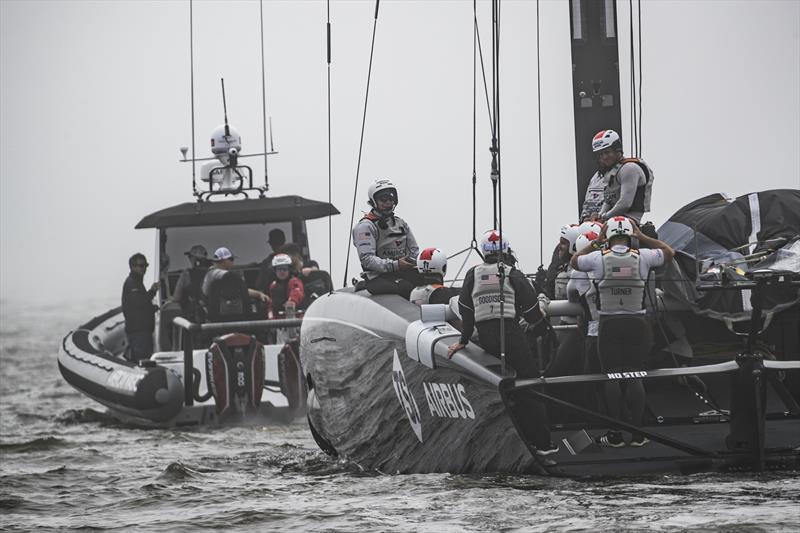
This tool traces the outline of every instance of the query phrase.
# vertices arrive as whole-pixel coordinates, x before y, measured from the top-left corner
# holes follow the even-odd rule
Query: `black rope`
[[[328,223],[329,259],[328,265],[331,270],[333,265],[332,256],[332,217],[333,213],[332,200],[332,167],[331,128],[331,34],[330,11],[330,0],[327,0],[327,22],[326,26],[327,46],[327,104],[328,148],[328,202],[329,206]],[[334,287],[331,286],[331,292]]]
[[[189,4],[190,10],[190,18],[189,22],[190,28],[190,81],[191,131],[192,144],[191,142],[192,158],[192,181],[193,193],[196,197],[198,194],[196,183],[196,177],[195,130],[194,92],[193,46],[193,2],[190,0]]]
[[[269,191],[268,174],[267,136],[266,111],[266,100],[265,77],[265,65],[264,42],[263,9],[263,0],[259,0],[260,26],[261,50],[262,105],[262,127],[264,136],[263,139],[264,163],[265,167],[264,169],[265,191]]]
[[[639,157],[641,157],[643,152],[642,127],[642,81],[643,77],[642,72],[642,38],[641,15],[641,0],[637,0],[638,8],[638,26],[637,30],[638,34],[639,73],[639,89],[638,93],[639,105],[639,126],[638,124]]]
[[[632,155],[639,156],[639,150],[637,126],[638,125],[637,116],[636,74],[635,57],[634,34],[633,0],[629,0],[630,44],[630,57],[631,79],[631,92],[632,114],[633,131],[632,132],[633,137],[632,142]]]
[[[363,114],[356,175],[354,187],[353,201],[351,213],[350,226],[352,228],[354,220],[355,209],[362,154],[366,117],[372,66],[377,23],[380,0],[376,0],[373,30],[367,80],[365,96],[365,101]],[[350,238],[348,238],[346,260],[343,284],[343,288],[347,286],[347,279],[351,246],[350,245]]]
[[[481,69],[485,95],[487,107],[487,111],[491,130],[491,135],[494,136],[494,122],[489,97],[489,93],[485,71],[485,68],[483,56],[476,11],[474,24],[475,28],[475,35],[477,39],[477,43],[479,56],[481,65]]]
[[[537,67],[537,108],[538,130],[538,146],[539,168],[539,217],[540,247],[540,266],[543,265],[543,184],[542,161],[542,131],[541,108],[541,85],[540,52],[540,23],[539,0],[536,0],[536,45]]]

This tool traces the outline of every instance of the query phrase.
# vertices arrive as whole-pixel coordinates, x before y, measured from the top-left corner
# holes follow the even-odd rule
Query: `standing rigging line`
[[[268,174],[267,135],[266,112],[266,100],[265,77],[265,63],[264,40],[263,7],[263,0],[259,0],[260,27],[261,51],[261,70],[262,92],[262,126],[264,137],[263,141],[264,155],[264,169],[265,191],[269,191]]]
[[[196,180],[195,127],[194,93],[193,42],[193,4],[192,0],[189,0],[189,19],[190,41],[190,90],[191,124],[191,131],[192,169],[192,184],[194,196],[198,196],[198,192],[196,184]]]
[[[477,66],[477,48],[478,36],[477,13],[477,0],[473,0],[473,93],[473,115],[472,164],[472,237],[470,247],[477,247],[476,230],[476,192],[477,174],[476,170],[477,166]]]
[[[501,373],[506,375],[506,349],[504,308],[505,304],[504,289],[506,277],[506,270],[504,262],[505,255],[503,247],[504,239],[502,224],[502,191],[501,182],[500,133],[500,71],[499,67],[500,47],[500,0],[493,0],[492,4],[493,36],[493,71],[492,75],[493,87],[493,117],[494,121],[492,145],[492,174],[493,186],[496,192],[496,210],[495,227],[498,231],[500,239],[497,264],[498,271],[500,319],[500,349]]]
[[[630,43],[630,57],[631,79],[631,96],[633,129],[632,133],[633,137],[632,142],[632,155],[639,156],[639,147],[637,127],[637,108],[636,79],[635,53],[634,34],[633,0],[629,0]]]
[[[354,186],[353,200],[351,212],[350,227],[353,228],[356,201],[361,162],[368,100],[374,51],[375,40],[380,0],[376,0],[373,29],[367,80],[363,115],[358,157],[357,168]],[[346,260],[343,284],[343,288],[347,286],[347,278],[351,248],[350,244],[350,240],[348,237]]]
[[[474,27],[475,37],[477,40],[477,46],[480,59],[482,76],[485,96],[486,100],[488,116],[491,129],[491,135],[494,136],[494,122],[489,98],[489,94],[486,77],[484,61],[477,19],[476,8],[475,10]]]
[[[329,268],[333,268],[332,253],[332,214],[332,177],[331,120],[331,34],[330,11],[330,0],[327,0],[327,22],[326,26],[327,58],[327,112],[328,154],[328,202],[329,206],[328,223],[329,263]]]
[[[638,26],[637,30],[638,34],[639,74],[639,88],[638,92],[639,106],[639,123],[638,127],[639,151],[639,156],[641,157],[643,150],[642,127],[642,77],[643,79],[642,70],[642,38],[641,15],[641,0],[637,0],[638,8]]]
[[[537,108],[538,130],[538,147],[539,169],[539,217],[540,247],[540,268],[543,264],[543,184],[542,161],[542,147],[541,92],[540,44],[540,23],[539,0],[536,0],[536,43],[537,65]]]

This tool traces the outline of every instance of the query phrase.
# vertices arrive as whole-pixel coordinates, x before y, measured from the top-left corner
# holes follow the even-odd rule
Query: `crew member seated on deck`
[[[466,274],[459,299],[463,328],[460,340],[448,346],[448,357],[466,346],[476,326],[482,349],[498,357],[501,351],[500,322],[504,320],[506,360],[508,364],[516,373],[516,378],[527,378],[538,377],[537,365],[519,322],[520,316],[533,325],[543,319],[536,293],[521,271],[514,268],[515,261],[506,238],[501,239],[499,231],[489,230],[482,236],[481,247],[485,255],[484,263],[471,268]],[[537,455],[543,456],[558,452],[558,447],[551,442],[546,413],[543,405],[523,390],[514,399],[523,436]],[[502,313],[500,303],[502,297],[504,304]]]
[[[643,161],[635,157],[625,158],[619,134],[613,130],[604,130],[597,133],[592,140],[592,149],[598,160],[598,170],[590,181],[590,190],[600,176],[604,184],[603,193],[603,202],[598,213],[592,213],[589,218],[594,219],[598,218],[605,221],[616,216],[624,216],[633,220],[637,225],[641,224],[642,216],[650,210],[651,193],[654,176],[652,169]],[[641,228],[645,234],[654,238],[657,236],[652,223],[648,223]],[[584,211],[593,209],[584,203]]]
[[[674,254],[672,248],[662,241],[645,236],[632,220],[617,215],[606,222],[598,242],[607,237],[607,249],[598,252],[592,244],[578,251],[571,260],[572,268],[589,273],[597,293],[597,305],[599,316],[597,346],[602,369],[605,373],[643,370],[645,357],[652,347],[652,331],[645,317],[645,283],[652,268],[658,267],[671,260]],[[606,381],[604,388],[607,409],[610,416],[637,426],[642,424],[645,405],[645,391],[642,380]],[[597,439],[599,444],[612,447],[623,447],[625,443],[621,432],[611,430]],[[650,441],[643,435],[633,434],[629,446],[641,446]],[[631,247],[634,236],[646,248],[638,249]]]
[[[410,295],[410,301],[416,305],[431,304],[449,304],[450,298],[458,294],[456,290],[444,286],[444,278],[447,268],[447,257],[442,251],[436,248],[425,248],[417,255],[417,267],[422,284],[414,288]]]
[[[397,188],[389,179],[378,179],[368,189],[368,202],[372,207],[371,211],[364,216],[352,230],[353,243],[357,250],[363,271],[362,276],[366,278],[365,288],[372,294],[398,294],[408,299],[413,288],[418,285],[418,274],[416,270],[416,259],[419,249],[413,234],[408,224],[394,213],[398,200]]]
[[[290,317],[300,310],[305,298],[304,287],[303,283],[296,273],[292,258],[287,254],[280,253],[275,255],[272,261],[272,267],[274,271],[274,279],[270,285],[269,291],[270,303],[269,318],[279,318]]]
[[[263,292],[253,289],[246,288],[244,281],[237,273],[231,271],[235,257],[227,247],[220,247],[214,253],[212,260],[212,266],[207,272],[203,282],[202,289],[203,296],[209,308],[208,317],[209,321],[215,321],[215,316],[226,313],[217,309],[212,300],[219,296],[216,288],[226,287],[226,292],[230,292],[230,297],[235,296],[234,283],[234,277],[238,277],[242,288],[241,292],[250,298],[259,300],[265,303],[269,303],[269,297]],[[250,302],[245,300],[242,314],[246,316]],[[238,308],[238,304],[231,304],[231,315],[235,314],[234,310]]]
[[[195,244],[189,251],[185,252],[191,267],[181,272],[172,295],[172,300],[180,305],[182,317],[194,322],[201,322],[200,304],[203,282],[210,265],[206,248],[200,244]]]

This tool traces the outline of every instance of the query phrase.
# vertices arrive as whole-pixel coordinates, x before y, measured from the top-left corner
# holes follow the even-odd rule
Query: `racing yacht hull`
[[[524,380],[502,375],[499,360],[472,343],[448,360],[446,353],[454,331],[446,325],[430,326],[442,330],[430,344],[430,361],[423,350],[409,344],[409,331],[419,331],[420,308],[394,295],[370,296],[367,292],[344,289],[319,298],[307,311],[301,330],[300,353],[308,388],[309,424],[318,444],[326,452],[350,459],[364,467],[388,473],[487,473],[491,472],[532,473],[573,476],[616,476],[663,472],[756,469],[797,469],[800,446],[800,413],[787,409],[771,386],[764,385],[763,427],[754,429],[765,441],[759,451],[751,446],[730,447],[731,421],[746,424],[747,409],[737,418],[730,415],[730,394],[725,393],[745,366],[733,361],[696,367],[643,370],[634,376],[588,375]],[[642,447],[605,448],[598,445],[594,439],[610,429],[627,429],[623,422],[603,417],[592,404],[591,382],[643,378],[647,379],[649,419],[640,429],[651,441]],[[537,456],[518,430],[522,414],[515,409],[511,393],[524,390],[536,395],[548,406],[552,440],[561,447],[557,453],[544,457]],[[685,378],[690,375],[702,375],[709,389],[703,394],[686,386]],[[583,398],[571,399],[562,389],[576,382],[583,386]],[[767,366],[774,363],[785,372],[793,363],[765,362]],[[715,411],[709,404],[710,398],[726,405]]]

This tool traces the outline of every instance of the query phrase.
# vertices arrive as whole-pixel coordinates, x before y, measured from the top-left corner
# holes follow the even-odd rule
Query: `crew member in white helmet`
[[[604,130],[597,133],[592,140],[592,148],[598,160],[598,169],[591,179],[582,211],[582,220],[591,219],[607,220],[615,216],[623,216],[633,219],[637,225],[641,223],[643,214],[650,210],[651,193],[654,176],[652,169],[643,161],[637,158],[624,158],[620,135],[613,130]],[[602,204],[598,208],[596,192],[601,180],[603,184]]]
[[[378,179],[368,189],[368,202],[372,208],[355,226],[352,231],[353,243],[357,250],[363,271],[362,276],[366,279],[365,288],[372,294],[398,294],[408,299],[413,288],[419,285],[415,259],[420,251],[409,225],[394,212],[398,201],[398,194],[395,185],[389,179]]]
[[[444,278],[447,268],[447,257],[442,251],[436,248],[424,248],[417,257],[417,269],[419,273],[421,284],[413,289],[409,298],[411,302],[417,305],[430,304],[448,304],[451,297],[457,294],[456,290],[444,286]]]
[[[590,246],[578,251],[570,260],[574,269],[589,273],[597,292],[598,326],[598,351],[602,368],[605,373],[641,370],[652,345],[652,334],[650,326],[645,317],[645,286],[650,270],[672,260],[674,253],[671,247],[662,241],[645,236],[633,221],[625,217],[615,216],[605,223],[600,239],[607,238],[607,249],[599,251]],[[627,380],[623,383],[610,379],[604,386],[606,405],[610,416],[637,426],[641,425],[645,407],[645,390],[641,380]],[[612,430],[597,439],[601,445],[613,447],[626,446],[621,432]],[[644,435],[634,434],[629,442],[629,446],[642,446],[649,441]],[[632,244],[634,236],[646,248],[636,249]]]
[[[544,319],[536,293],[524,274],[514,267],[515,261],[507,239],[495,230],[487,230],[481,240],[481,247],[485,257],[483,263],[471,268],[466,274],[459,298],[459,306],[463,323],[461,339],[448,347],[448,358],[466,346],[476,326],[482,349],[498,357],[501,350],[501,319],[505,335],[505,351],[508,364],[516,373],[516,378],[538,377],[538,366],[519,323],[520,316],[533,325]],[[552,443],[544,406],[532,396],[523,391],[514,397],[514,404],[520,414],[519,419],[522,435],[536,455],[543,456],[558,452],[558,446]],[[501,310],[501,298],[504,303]]]

